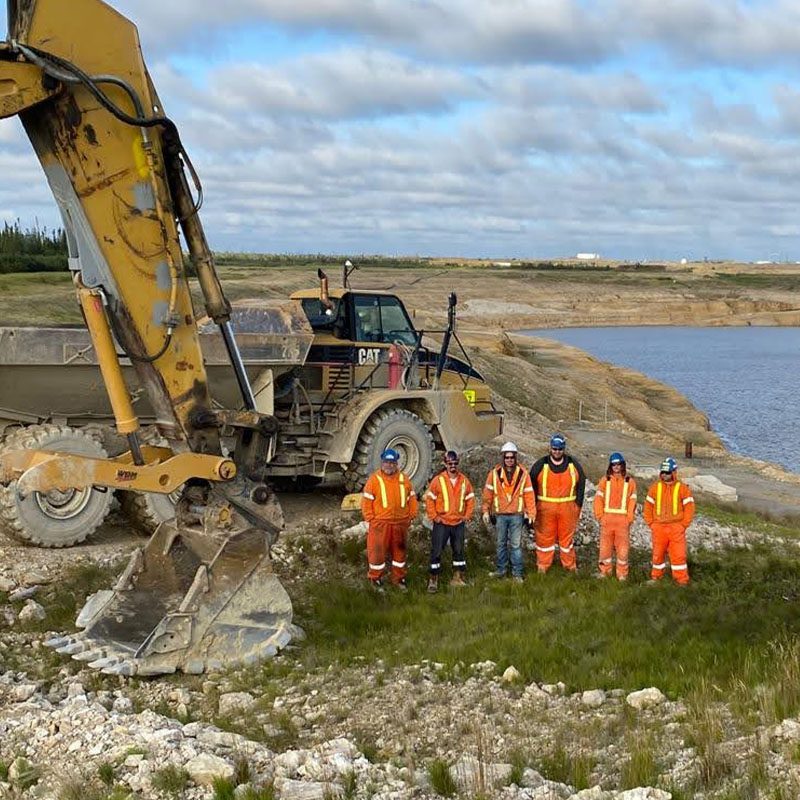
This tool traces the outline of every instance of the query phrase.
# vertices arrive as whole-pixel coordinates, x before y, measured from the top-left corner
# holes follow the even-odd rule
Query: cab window
[[[392,343],[398,340],[407,345],[412,346],[416,344],[416,334],[412,324],[404,308],[398,299],[394,297],[380,297],[381,320],[383,341]]]
[[[339,302],[337,299],[331,298],[333,305],[330,309],[326,308],[319,298],[304,298],[301,302],[304,311],[313,330],[331,329],[337,317]]]
[[[355,295],[354,300],[356,323],[356,341],[365,342],[379,342],[383,341],[382,337],[378,297],[373,296]]]

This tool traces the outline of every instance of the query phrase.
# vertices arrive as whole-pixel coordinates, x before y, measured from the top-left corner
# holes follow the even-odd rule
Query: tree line
[[[64,229],[55,229],[51,230],[46,227],[40,228],[37,223],[31,228],[23,228],[18,219],[12,224],[5,222],[0,230],[0,274],[23,272],[45,272],[62,271],[68,268],[67,254],[68,254],[66,235]]]

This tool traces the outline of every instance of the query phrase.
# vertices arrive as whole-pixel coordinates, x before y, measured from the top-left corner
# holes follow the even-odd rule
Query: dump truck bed
[[[51,419],[77,425],[93,422],[112,424],[113,416],[88,332],[85,328],[0,327],[0,429],[14,423],[36,423]],[[267,303],[245,301],[234,306],[232,320],[238,343],[250,380],[255,383],[262,372],[271,369],[274,377],[303,364],[307,358],[313,339],[313,332],[299,303],[294,302],[271,305]],[[213,323],[200,321],[199,326],[204,357],[213,399],[224,408],[236,408],[240,403],[240,394],[222,338]],[[143,424],[154,422],[153,412],[127,358],[121,358],[125,377],[134,399],[134,408]]]

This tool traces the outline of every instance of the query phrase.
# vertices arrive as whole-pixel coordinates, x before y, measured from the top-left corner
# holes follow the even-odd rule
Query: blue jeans
[[[506,574],[510,555],[511,569],[514,576],[523,576],[522,535],[525,517],[521,514],[502,514],[496,516],[496,568],[498,573]]]

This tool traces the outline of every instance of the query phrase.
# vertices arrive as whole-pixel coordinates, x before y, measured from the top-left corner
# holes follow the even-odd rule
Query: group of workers
[[[495,578],[507,578],[509,569],[514,580],[524,581],[522,538],[527,527],[535,531],[536,568],[539,574],[552,568],[557,550],[562,568],[575,574],[577,567],[574,539],[584,500],[586,476],[580,463],[566,452],[566,438],[560,434],[552,435],[548,453],[533,464],[529,471],[519,461],[519,450],[512,441],[501,447],[501,461],[489,471],[482,493],[482,519],[488,530],[494,528],[496,544]],[[362,514],[368,525],[367,539],[368,579],[375,590],[384,591],[384,577],[388,572],[393,586],[406,590],[406,534],[420,507],[411,481],[399,468],[399,453],[391,447],[382,453],[380,469],[369,477],[362,494]],[[431,593],[438,591],[443,551],[449,542],[452,553],[452,587],[466,586],[465,528],[475,511],[475,493],[469,478],[459,470],[459,455],[452,450],[445,453],[443,470],[432,479],[425,494],[425,513],[432,528],[428,588]],[[673,579],[679,584],[688,584],[686,533],[694,515],[694,501],[690,488],[678,479],[675,459],[667,458],[660,465],[659,477],[649,488],[643,504],[643,518],[652,531],[652,564],[649,580],[656,581],[665,576],[667,555]],[[628,580],[630,531],[637,509],[637,487],[620,452],[611,453],[606,473],[599,481],[592,508],[600,526],[598,577],[616,576],[620,581]]]

